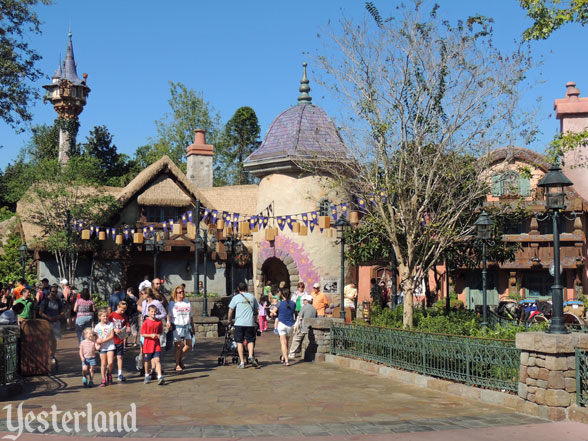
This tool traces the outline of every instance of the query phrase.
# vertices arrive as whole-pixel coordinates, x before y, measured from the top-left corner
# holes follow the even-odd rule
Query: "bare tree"
[[[486,153],[534,134],[527,129],[528,115],[519,111],[518,103],[531,60],[520,45],[511,54],[503,54],[493,45],[491,22],[482,17],[472,17],[453,26],[438,17],[436,5],[428,14],[423,11],[419,1],[414,8],[398,7],[396,17],[382,19],[374,5],[367,3],[369,15],[359,24],[343,18],[341,31],[330,33],[328,56],[318,58],[329,79],[325,82],[349,107],[349,123],[345,125],[354,135],[346,139],[351,154],[345,161],[316,159],[314,166],[328,169],[335,177],[339,186],[365,203],[365,211],[378,219],[396,254],[405,302],[403,323],[406,328],[413,326],[413,294],[431,268],[442,260],[443,254],[454,241],[472,233],[477,209],[482,205],[489,186],[483,177],[487,168]]]

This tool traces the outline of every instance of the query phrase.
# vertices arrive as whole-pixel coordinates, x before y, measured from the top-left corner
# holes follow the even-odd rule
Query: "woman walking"
[[[174,351],[176,366],[175,370],[179,372],[183,371],[185,367],[183,361],[185,354],[191,347],[194,324],[193,321],[193,314],[190,302],[184,301],[184,289],[181,285],[174,288],[171,295],[172,300],[169,304],[168,309],[168,329],[173,329],[173,337]]]
[[[80,344],[83,340],[83,331],[87,328],[93,328],[94,308],[94,303],[90,296],[89,289],[83,288],[73,307],[73,311],[76,315],[75,324],[75,330]]]
[[[278,305],[277,317],[278,319],[278,325],[277,329],[280,337],[281,351],[281,363],[289,367],[288,353],[289,341],[293,333],[293,329],[295,322],[294,314],[295,314],[296,303],[290,300],[290,290],[279,289],[280,296],[282,300]]]

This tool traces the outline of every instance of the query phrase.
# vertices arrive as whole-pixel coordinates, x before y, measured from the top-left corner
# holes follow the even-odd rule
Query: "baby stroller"
[[[229,324],[226,331],[225,338],[220,356],[218,358],[218,366],[224,365],[225,366],[229,365],[229,357],[232,364],[237,364],[239,360],[237,345],[234,339],[234,324]],[[246,339],[243,343],[244,349],[244,353],[245,363],[248,363],[249,355],[247,347],[247,342]],[[256,326],[256,331],[258,331],[257,324]],[[256,358],[256,362],[258,361]]]

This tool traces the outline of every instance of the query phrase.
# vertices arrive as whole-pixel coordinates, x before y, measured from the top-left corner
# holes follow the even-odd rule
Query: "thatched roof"
[[[125,205],[148,186],[152,184],[155,179],[162,174],[166,174],[170,177],[175,178],[176,183],[180,185],[185,189],[187,193],[193,196],[193,200],[199,199],[204,206],[211,207],[213,206],[202,193],[186,176],[166,154],[160,159],[149,166],[139,173],[117,196],[117,198],[123,206]],[[190,204],[182,204],[185,206]]]
[[[215,202],[211,208],[219,210],[235,213],[254,215],[257,211],[257,203],[258,185],[235,185],[237,186],[216,187],[201,189],[202,194],[209,200]]]
[[[138,196],[137,200],[140,205],[149,206],[159,206],[182,207],[189,206],[192,202],[192,198],[185,193],[171,178],[161,176],[157,181]]]

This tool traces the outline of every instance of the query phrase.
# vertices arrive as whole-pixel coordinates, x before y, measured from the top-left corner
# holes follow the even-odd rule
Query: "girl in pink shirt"
[[[96,350],[100,348],[100,345],[96,343],[97,335],[90,327],[83,329],[83,339],[80,345],[79,355],[82,362],[82,371],[83,377],[82,382],[83,386],[91,387],[95,384],[93,382],[94,374],[94,368],[96,365]]]
[[[263,294],[260,298],[259,305],[258,314],[260,331],[263,332],[267,331],[268,327],[267,322],[266,308],[270,306],[269,305],[267,301],[267,297]]]

